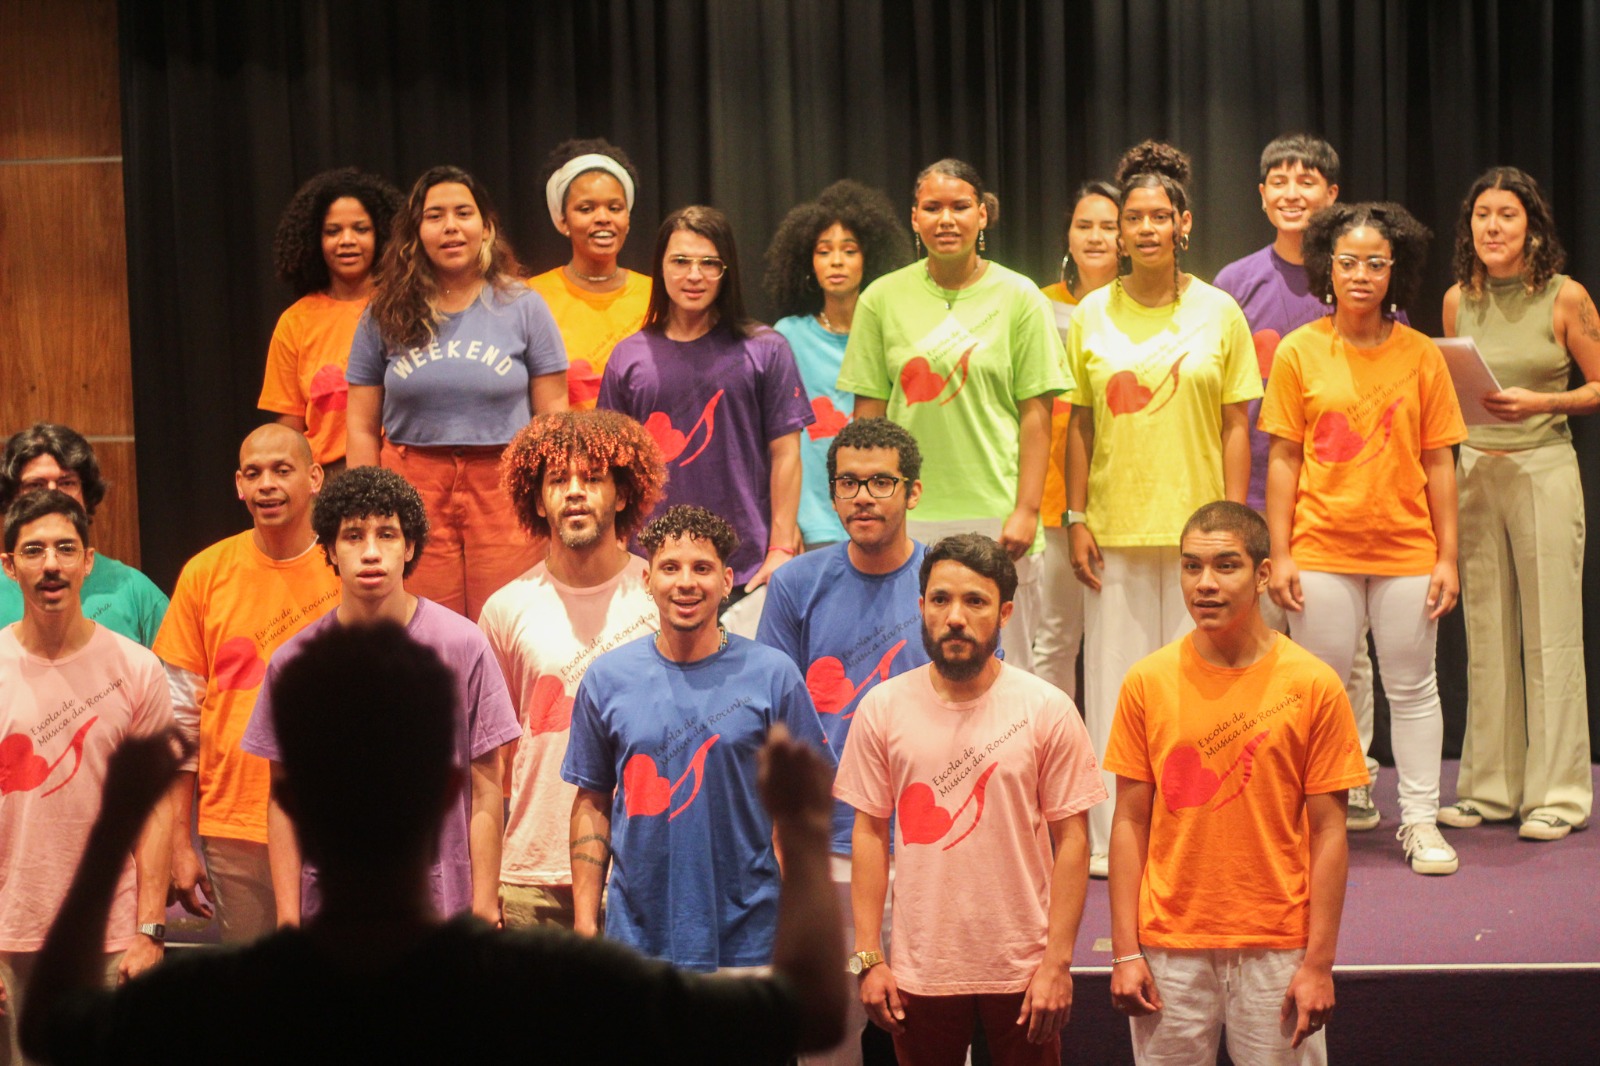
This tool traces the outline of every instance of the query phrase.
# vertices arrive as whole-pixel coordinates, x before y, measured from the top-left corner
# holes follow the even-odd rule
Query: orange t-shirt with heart
[[[1423,334],[1397,321],[1388,340],[1371,349],[1349,346],[1333,332],[1332,318],[1323,318],[1291,332],[1278,347],[1259,418],[1260,430],[1301,444],[1303,460],[1298,482],[1290,551],[1298,567],[1322,572],[1398,576],[1429,574],[1437,560],[1437,547],[1420,453],[1461,443],[1467,433],[1447,368],[1437,346]]]

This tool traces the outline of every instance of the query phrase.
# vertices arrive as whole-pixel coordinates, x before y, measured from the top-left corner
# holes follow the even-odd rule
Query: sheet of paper
[[[1499,391],[1501,386],[1484,360],[1474,340],[1470,337],[1434,338],[1447,364],[1465,423],[1470,425],[1504,424],[1483,406],[1482,399],[1486,394]]]

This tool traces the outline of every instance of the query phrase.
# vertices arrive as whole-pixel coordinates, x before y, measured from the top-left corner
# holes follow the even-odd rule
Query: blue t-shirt
[[[798,523],[807,547],[842,541],[846,536],[832,505],[831,492],[827,480],[827,453],[837,432],[850,421],[855,403],[854,393],[838,389],[836,383],[849,335],[829,332],[811,314],[781,318],[773,327],[789,341],[815,420],[801,437],[803,484]]]
[[[779,871],[772,843],[773,825],[759,798],[756,763],[770,726],[781,721],[792,735],[826,752],[826,742],[797,667],[786,657],[760,644],[730,634],[726,649],[690,664],[673,663],[659,653],[653,636],[639,638],[597,658],[583,677],[576,694],[562,778],[581,788],[614,793],[611,811],[612,863],[606,914],[606,935],[645,953],[694,971],[763,965],[771,962],[779,891]]]
[[[148,648],[152,646],[169,605],[169,599],[143,572],[102,554],[96,554],[92,570],[80,589],[83,615]],[[0,628],[22,619],[24,612],[23,596],[16,582],[0,573]]]
[[[756,640],[782,651],[804,672],[807,688],[834,756],[841,759],[858,702],[874,684],[929,662],[921,637],[919,574],[926,547],[916,542],[910,560],[889,574],[865,575],[850,562],[846,542],[805,553],[773,573]],[[833,851],[850,854],[854,807],[835,800]]]
[[[674,504],[696,504],[727,520],[737,532],[741,544],[728,560],[738,582],[747,582],[764,562],[770,542],[771,514],[769,442],[810,425],[813,418],[789,345],[780,334],[764,327],[754,336],[742,340],[720,325],[694,341],[678,342],[654,331],[642,330],[618,342],[606,364],[596,405],[623,413],[641,422],[661,448],[669,475],[661,510]]]
[[[382,425],[387,438],[395,444],[418,446],[502,446],[531,419],[530,378],[553,373],[567,374],[568,362],[560,333],[543,298],[519,283],[502,292],[487,284],[479,298],[465,310],[444,316],[431,343],[409,349],[385,345],[369,310],[361,315],[351,348],[346,376],[349,385],[384,387]]]

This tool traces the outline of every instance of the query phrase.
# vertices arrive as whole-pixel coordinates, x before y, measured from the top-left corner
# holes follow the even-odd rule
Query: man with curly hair
[[[560,778],[578,683],[597,656],[656,629],[659,615],[646,585],[647,564],[625,548],[661,497],[666,472],[657,445],[640,423],[611,410],[588,410],[539,415],[513,439],[502,460],[502,478],[522,526],[536,543],[548,543],[545,559],[491,595],[479,620],[506,678],[523,732],[511,752],[510,804],[500,871],[502,913],[508,928],[551,923],[572,929],[574,916],[568,827],[576,789]]]
[[[799,671],[784,654],[726,631],[717,616],[735,581],[729,562],[738,540],[729,523],[702,508],[680,504],[645,527],[638,540],[650,554],[649,589],[659,611],[659,631],[603,654],[589,667],[578,687],[562,777],[577,787],[570,830],[576,932],[598,934],[601,893],[608,861],[614,857],[604,928],[611,938],[686,969],[703,972],[767,966],[772,960],[780,881],[771,818],[761,807],[756,788],[757,752],[776,724],[823,753],[829,749]]]
[[[255,429],[242,444],[234,487],[252,517],[252,528],[213,544],[185,563],[152,650],[166,665],[176,719],[197,751],[180,774],[172,837],[172,877],[174,893],[189,912],[208,917],[214,910],[224,942],[252,941],[273,930],[276,914],[267,850],[268,765],[239,747],[270,657],[293,635],[337,604],[340,585],[319,556],[310,517],[311,501],[322,485],[322,472],[304,435],[278,423]],[[204,868],[192,845],[191,819],[196,813]]]
[[[455,721],[452,740],[455,765],[471,768],[442,815],[438,849],[429,873],[433,907],[440,916],[449,917],[468,910],[492,924],[499,921],[497,890],[503,816],[500,749],[520,733],[504,680],[482,633],[461,615],[405,590],[405,578],[413,572],[428,538],[428,524],[421,496],[399,473],[378,467],[360,467],[334,476],[316,500],[312,520],[326,560],[338,578],[343,596],[339,606],[286,642],[270,663],[241,748],[270,762],[275,783],[282,775],[282,752],[277,733],[273,692],[281,673],[318,635],[342,627],[391,622],[404,627],[409,638],[433,650],[451,670],[455,684]],[[320,902],[317,870],[302,857],[293,825],[274,792],[269,808],[268,841],[279,926],[298,925]],[[406,728],[402,715],[395,728]]]

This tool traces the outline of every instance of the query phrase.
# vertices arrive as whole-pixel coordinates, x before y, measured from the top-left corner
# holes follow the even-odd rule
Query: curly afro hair
[[[1482,297],[1487,270],[1477,254],[1471,228],[1472,217],[1479,197],[1488,190],[1501,189],[1511,192],[1521,202],[1527,218],[1525,235],[1523,282],[1529,295],[1540,292],[1551,278],[1565,267],[1566,256],[1556,231],[1551,207],[1537,181],[1530,175],[1515,167],[1493,167],[1474,182],[1463,201],[1457,222],[1453,260],[1453,272],[1464,293],[1474,298]]]
[[[381,260],[393,217],[403,201],[401,192],[382,177],[348,167],[319,173],[300,187],[280,217],[274,241],[274,259],[278,276],[292,287],[296,298],[326,290],[331,283],[321,244],[321,231],[329,208],[336,200],[346,197],[358,200],[372,220],[375,240],[374,269]]]
[[[398,473],[380,467],[364,466],[345,470],[329,480],[314,499],[312,517],[313,528],[327,555],[330,565],[334,565],[334,543],[346,519],[362,519],[372,516],[394,516],[399,520],[404,538],[413,549],[412,557],[405,565],[402,576],[410,576],[420,560],[429,534],[429,525],[422,499],[414,487]]]
[[[0,511],[9,508],[21,489],[21,479],[24,468],[35,459],[44,455],[50,455],[62,469],[75,473],[80,481],[85,510],[91,522],[96,509],[105,496],[107,487],[101,476],[99,464],[89,443],[81,434],[64,425],[41,422],[13,435],[7,442],[0,463]]]
[[[581,467],[610,469],[619,499],[628,504],[615,518],[615,531],[619,540],[631,540],[663,497],[667,474],[659,446],[641,424],[626,415],[607,409],[566,411],[539,415],[518,432],[506,449],[501,460],[501,483],[514,505],[519,523],[535,541],[551,536],[548,519],[538,513],[544,478],[549,469],[565,470],[570,462],[577,461]]]
[[[781,316],[814,314],[823,307],[823,297],[816,280],[812,249],[822,232],[838,222],[858,240],[863,259],[862,291],[875,279],[913,261],[910,239],[889,198],[879,190],[846,178],[827,187],[815,201],[798,205],[783,219],[766,252],[765,290]]]
[[[837,453],[841,448],[893,450],[897,453],[901,475],[909,481],[919,480],[922,461],[920,450],[914,437],[908,430],[885,417],[854,419],[836,434],[829,448],[826,459],[828,477],[831,481],[837,474]]]
[[[653,559],[657,551],[668,541],[683,538],[706,541],[712,545],[724,566],[739,544],[738,536],[730,524],[720,517],[703,508],[680,504],[668,508],[666,512],[646,525],[639,535],[639,543]]]
[[[1303,253],[1311,292],[1326,297],[1332,296],[1332,256],[1339,237],[1358,227],[1369,226],[1377,230],[1390,244],[1392,260],[1386,299],[1392,312],[1410,307],[1421,289],[1431,232],[1399,204],[1383,202],[1348,203],[1335,203],[1314,214],[1303,238]]]

